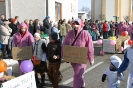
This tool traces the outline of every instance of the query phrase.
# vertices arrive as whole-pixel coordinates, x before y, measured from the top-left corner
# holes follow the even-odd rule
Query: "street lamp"
[[[115,18],[116,22],[118,21],[119,17],[117,16],[112,16]]]

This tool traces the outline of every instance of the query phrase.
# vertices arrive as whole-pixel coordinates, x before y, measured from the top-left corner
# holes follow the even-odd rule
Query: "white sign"
[[[2,87],[0,88],[36,88],[35,76],[33,75],[35,75],[34,71],[27,73],[21,76],[11,80],[4,83],[2,83]]]
[[[103,39],[103,52],[111,53],[115,53],[115,45],[113,46],[110,44],[111,40],[107,39]]]
[[[130,46],[128,43],[128,40],[124,41],[124,50]]]

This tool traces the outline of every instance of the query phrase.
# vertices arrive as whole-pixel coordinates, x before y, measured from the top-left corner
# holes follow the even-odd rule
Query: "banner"
[[[86,47],[82,47],[70,46],[63,46],[63,60],[67,62],[76,63],[87,64],[88,61],[87,58],[88,49]]]
[[[18,60],[31,59],[32,57],[32,46],[27,46],[25,47],[13,47],[12,50],[12,55],[14,60]]]
[[[6,82],[2,83],[1,87],[0,88],[36,88],[35,75],[34,77],[35,74],[33,70],[32,72],[30,72],[18,77]]]

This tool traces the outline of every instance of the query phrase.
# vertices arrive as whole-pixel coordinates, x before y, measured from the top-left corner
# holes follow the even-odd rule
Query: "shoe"
[[[40,86],[40,88],[45,86],[45,83],[40,83],[39,88]]]
[[[8,59],[8,57],[3,57],[3,59]]]

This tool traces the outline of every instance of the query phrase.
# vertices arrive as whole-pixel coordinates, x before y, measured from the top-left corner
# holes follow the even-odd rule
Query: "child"
[[[12,59],[12,45],[13,37],[12,35],[9,39],[8,45],[9,55],[8,57]]]
[[[121,77],[117,77],[117,71],[120,66],[122,62],[120,58],[119,57],[114,55],[115,56],[111,56],[110,58],[111,62],[110,67],[107,68],[102,77],[102,81],[103,83],[106,79],[106,75],[108,79],[107,81],[108,83],[108,88],[120,88],[120,81],[124,80],[123,74],[121,74]]]
[[[53,86],[53,88],[58,88],[58,84],[59,82],[58,78],[58,74],[61,62],[61,44],[58,40],[58,34],[57,33],[53,33],[49,36],[50,42],[49,44],[48,42],[47,51],[47,58],[49,62],[48,67],[48,74]]]
[[[43,40],[42,41],[39,33],[35,33],[34,36],[35,42],[33,44],[33,65],[34,63],[35,76],[37,87],[40,87],[38,88],[45,86],[45,81],[44,83],[45,76],[45,72],[47,72],[46,56],[46,46]],[[38,72],[41,76],[41,84],[40,82],[37,74]]]

